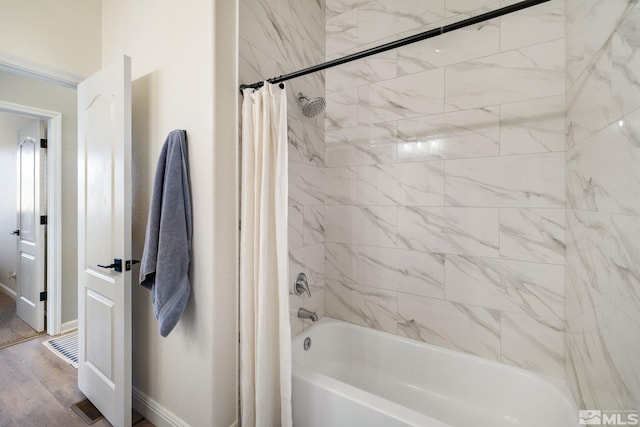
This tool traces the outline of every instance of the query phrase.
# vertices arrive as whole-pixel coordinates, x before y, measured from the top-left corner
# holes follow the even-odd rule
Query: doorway
[[[42,268],[42,281],[47,285],[46,293],[41,297],[46,300],[42,303],[42,324],[44,325],[44,311],[46,311],[46,332],[50,335],[58,335],[61,331],[61,202],[60,169],[61,117],[60,113],[23,105],[16,104],[0,100],[0,113],[19,117],[31,122],[43,121],[42,127],[47,136],[47,154],[43,169],[47,177],[46,184],[44,190],[47,195],[47,216],[43,219],[38,214],[37,223],[39,227],[42,220],[46,220],[46,242],[44,239],[42,251],[47,253],[47,259]],[[20,268],[17,264],[17,254],[16,261],[11,274],[7,271],[6,276],[0,278],[4,286],[0,286],[0,292],[10,295],[17,290],[17,283],[3,283],[9,280],[9,276],[16,275],[11,279],[16,282]],[[6,225],[0,232],[8,234],[16,230],[5,230]],[[13,200],[14,212],[17,216],[16,202],[17,196]],[[17,152],[17,140],[14,136],[15,146],[14,153]],[[14,245],[14,255],[17,249]],[[40,297],[40,290],[38,296],[38,304]],[[18,191],[17,184],[14,188]]]
[[[0,111],[0,180],[3,189],[0,201],[0,347],[24,340],[43,331],[46,323],[45,303],[46,285],[46,122],[30,117]]]

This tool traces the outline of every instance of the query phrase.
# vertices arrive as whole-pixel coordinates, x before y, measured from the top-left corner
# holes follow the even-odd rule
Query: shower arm
[[[505,15],[540,4],[547,2],[552,0],[525,0],[523,1],[472,17],[458,22],[436,28],[381,45],[339,58],[296,71],[291,73],[267,79],[266,81],[273,84],[280,83],[280,87],[284,88],[283,82],[292,79],[350,62],[424,40],[485,21]],[[264,81],[248,84],[241,84],[239,88],[241,95],[246,88],[258,89],[264,85]]]

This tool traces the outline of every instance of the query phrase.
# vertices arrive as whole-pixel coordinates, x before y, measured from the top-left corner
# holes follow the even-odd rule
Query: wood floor
[[[37,335],[38,333],[16,315],[16,301],[2,291],[0,291],[0,347],[15,342],[20,341],[28,337]]]
[[[63,427],[87,427],[86,423],[68,407],[86,397],[77,389],[77,370],[53,354],[41,344],[49,336],[40,336],[33,339],[0,350],[0,427],[58,426]],[[134,413],[134,426],[139,427],[153,427],[153,424]],[[111,424],[103,419],[92,425],[98,427],[107,427]]]

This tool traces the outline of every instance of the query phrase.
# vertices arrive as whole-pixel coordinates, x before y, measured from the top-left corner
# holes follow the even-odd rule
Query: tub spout
[[[299,318],[305,319],[309,319],[313,322],[317,322],[318,318],[315,312],[313,312],[304,308],[299,308],[298,312],[297,314]]]

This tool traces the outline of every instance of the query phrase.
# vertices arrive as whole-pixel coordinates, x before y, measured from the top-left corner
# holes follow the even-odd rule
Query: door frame
[[[4,101],[0,100],[0,111],[29,117],[46,121],[47,125],[47,138],[48,142],[47,155],[48,180],[46,186],[48,203],[47,216],[47,245],[46,249],[47,263],[46,275],[47,279],[47,327],[46,331],[48,335],[57,335],[61,333],[62,289],[62,281],[61,277],[62,271],[61,216],[61,165],[62,117],[61,113]]]
[[[0,101],[0,111],[24,115],[47,121],[48,143],[47,163],[48,173],[47,191],[48,203],[48,220],[47,229],[48,233],[47,250],[47,334],[56,336],[62,332],[62,246],[61,242],[62,230],[61,221],[62,217],[61,210],[62,199],[61,194],[61,169],[62,113],[23,105]],[[52,69],[40,64],[35,64],[16,58],[0,54],[0,70],[61,86],[76,89],[81,77],[63,71]]]

